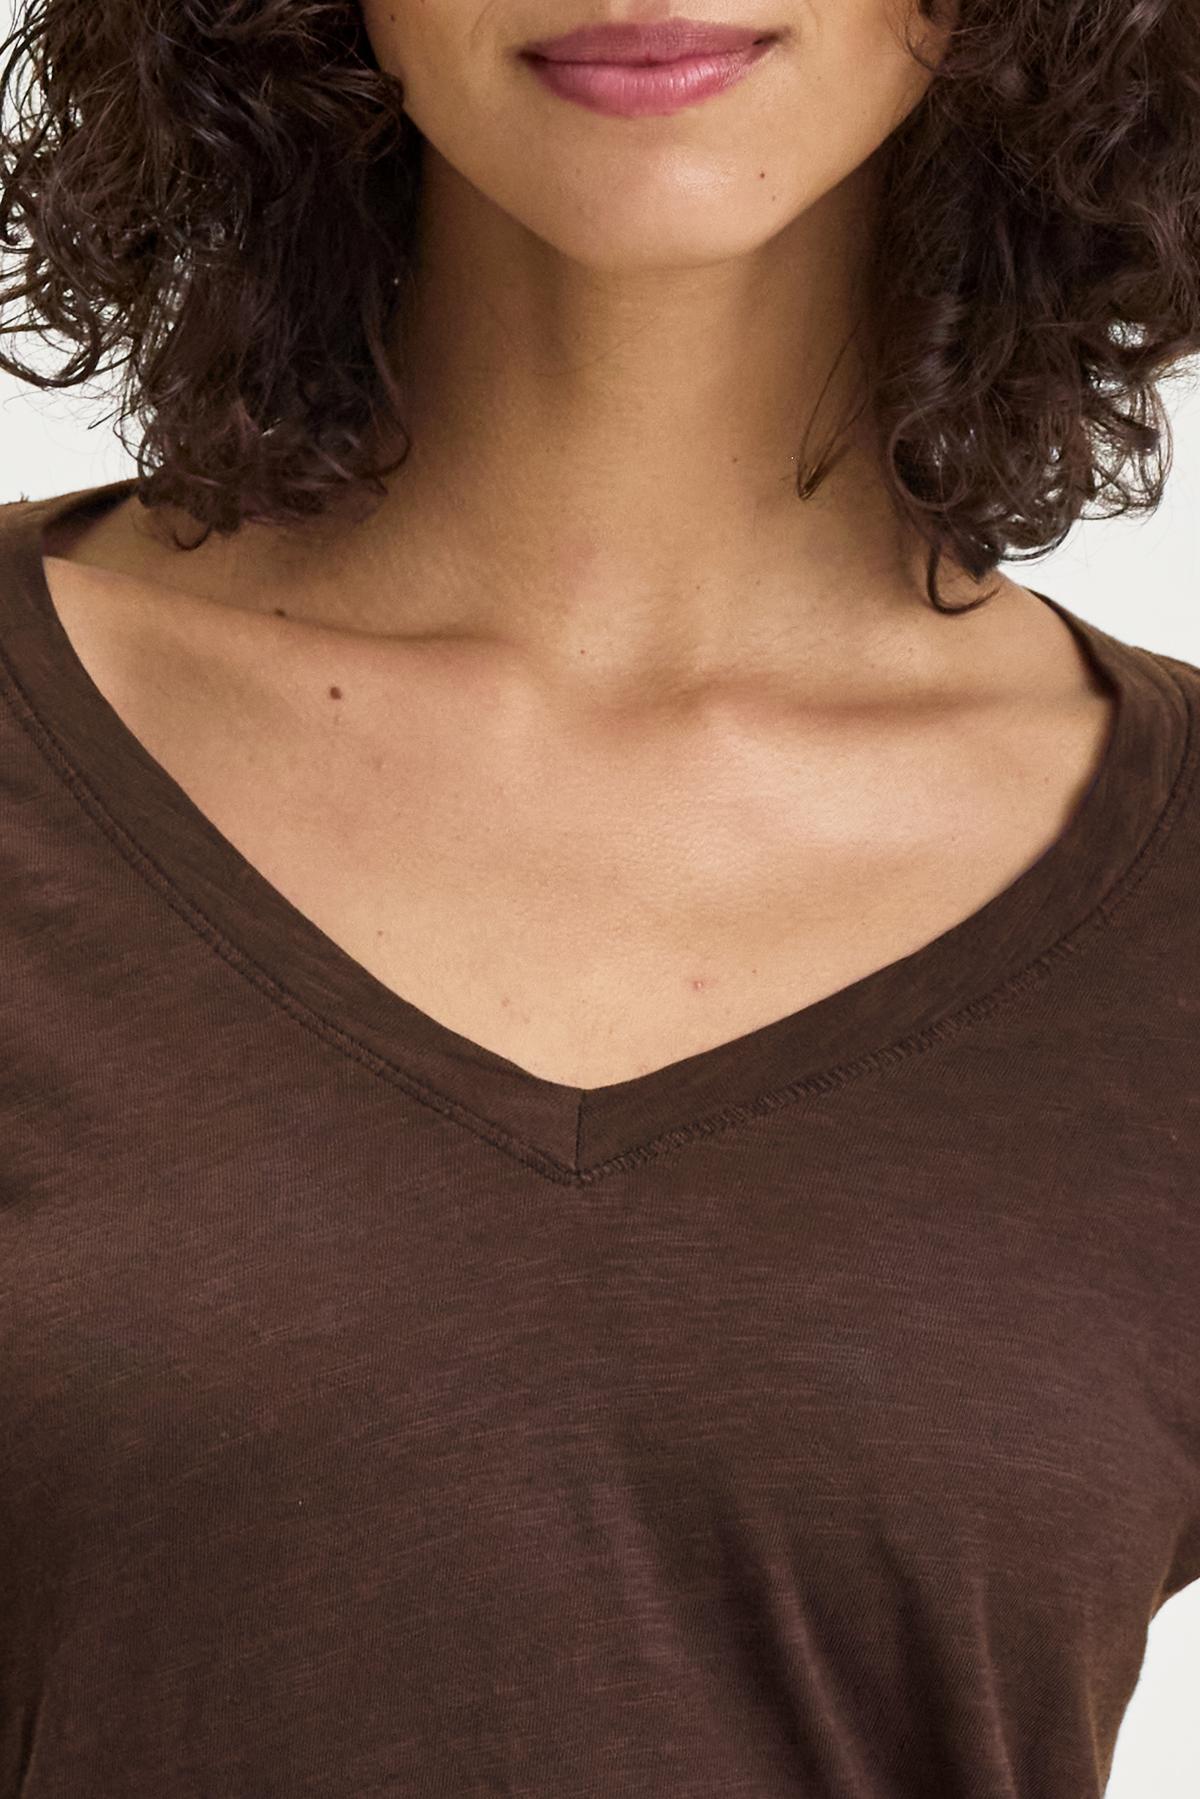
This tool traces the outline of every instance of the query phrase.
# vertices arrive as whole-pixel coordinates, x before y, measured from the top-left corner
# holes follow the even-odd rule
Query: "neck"
[[[484,197],[429,147],[423,174],[417,276],[395,323],[394,362],[411,449],[381,498],[349,528],[339,516],[270,543],[264,566],[342,624],[375,633],[484,639],[548,678],[611,693],[794,674],[808,683],[921,656],[956,630],[924,597],[926,546],[903,532],[875,460],[854,322],[871,235],[870,162],[751,254],[707,266],[608,270],[565,257]],[[798,474],[850,420],[842,456],[811,500],[797,498]],[[956,604],[984,590],[945,561],[942,589]],[[374,447],[381,462],[398,455],[405,439],[380,437]]]

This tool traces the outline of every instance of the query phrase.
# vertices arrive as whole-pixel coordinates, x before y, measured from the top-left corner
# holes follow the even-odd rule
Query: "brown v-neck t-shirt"
[[[989,904],[904,958],[766,1027],[643,1076],[587,1091],[536,1077],[397,998],[260,876],[141,745],[90,679],[55,613],[41,561],[49,518],[124,496],[120,483],[0,508],[0,1799],[945,1799],[1099,1799],[1156,1611],[1200,1571],[1200,668],[1117,640],[1050,599],[1118,701],[1097,773],[1057,841]]]

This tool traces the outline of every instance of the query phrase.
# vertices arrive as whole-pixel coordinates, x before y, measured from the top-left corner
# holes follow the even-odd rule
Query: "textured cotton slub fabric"
[[[1157,1610],[1200,1572],[1200,668],[1112,637],[1050,599],[1118,698],[1104,756],[1060,839],[988,905],[906,957],[760,1030],[634,1079],[588,1091],[544,1080],[443,1026],[370,976],[250,866],[132,734],[89,677],[55,613],[41,561],[49,518],[123,499],[131,480],[0,507],[0,1794],[3,1799],[965,1799],[1098,1799]]]

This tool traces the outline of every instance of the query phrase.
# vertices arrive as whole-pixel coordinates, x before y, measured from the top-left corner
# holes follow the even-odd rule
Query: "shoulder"
[[[18,497],[0,500],[0,533],[7,535],[13,530],[24,527],[37,513],[46,509],[56,501],[66,497],[58,495],[47,498],[33,498],[21,493]]]
[[[131,483],[121,481],[96,484],[35,496],[23,493],[0,500],[0,539],[8,539],[30,532],[50,531],[55,521],[68,518],[72,524],[86,524],[96,507],[108,502],[109,496],[125,490]],[[53,552],[48,540],[44,545],[47,554]]]
[[[1200,664],[1159,650],[1143,649],[1141,653],[1152,660],[1167,674],[1179,683],[1195,702],[1200,696]]]

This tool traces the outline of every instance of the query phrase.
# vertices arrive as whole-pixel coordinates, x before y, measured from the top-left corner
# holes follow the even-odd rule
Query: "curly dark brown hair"
[[[144,505],[179,505],[209,531],[231,534],[247,519],[289,527],[329,508],[336,494],[378,492],[409,451],[386,333],[412,282],[422,137],[404,111],[402,82],[378,68],[356,0],[33,0],[1,46],[0,105],[14,108],[1,133],[0,243],[20,255],[21,275],[0,297],[23,307],[15,332],[60,333],[74,350],[54,377],[0,355],[0,367],[44,389],[72,386],[126,362],[119,420],[138,418],[137,492]],[[1018,550],[1037,557],[1061,543],[1097,495],[1109,502],[1101,517],[1157,507],[1172,459],[1171,428],[1159,387],[1200,345],[1200,0],[959,0],[948,45],[920,102],[885,143],[862,353],[870,418],[892,504],[929,546],[925,591],[937,610],[957,610],[942,604],[936,574],[946,549],[977,581]],[[833,467],[835,440],[812,467],[801,460],[796,492],[807,498]],[[404,445],[396,461],[375,464],[368,448],[381,423]],[[938,0],[917,0],[922,19],[937,19]]]

